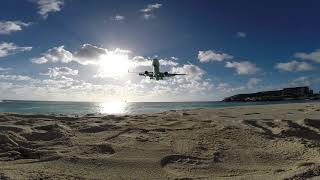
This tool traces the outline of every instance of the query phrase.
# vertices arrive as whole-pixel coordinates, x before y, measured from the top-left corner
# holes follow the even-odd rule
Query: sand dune
[[[78,117],[47,115],[2,113],[0,117],[0,179],[189,179],[303,179],[320,177],[320,104],[314,103],[305,103],[303,104],[273,105],[175,111],[170,111],[161,113],[118,116],[88,116]]]

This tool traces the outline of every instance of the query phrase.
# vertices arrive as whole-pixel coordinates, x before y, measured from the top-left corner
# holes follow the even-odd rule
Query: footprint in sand
[[[170,165],[181,165],[202,166],[209,166],[215,160],[211,159],[204,159],[192,156],[180,155],[176,154],[178,155],[170,155],[163,157],[160,161],[160,165],[163,167]]]
[[[12,132],[8,132],[10,133],[2,134],[0,132],[0,160],[6,160],[27,159],[35,159],[46,158],[53,159],[58,156],[54,156],[55,152],[43,151],[39,151],[35,149],[32,148],[32,144],[22,137]]]
[[[3,180],[10,180],[10,178],[3,173],[0,173],[0,179]]]
[[[300,179],[313,179],[315,180],[319,178],[316,178],[320,176],[320,165],[314,165],[309,168],[288,178],[283,179],[285,180],[289,180]]]
[[[245,113],[247,114],[243,114],[246,115],[259,115],[261,113]]]
[[[80,151],[77,156],[77,158],[89,157],[106,156],[110,156],[116,153],[116,152],[112,146],[113,145],[109,144],[104,143],[102,144],[97,144],[83,145],[78,147],[78,148]],[[98,154],[100,155],[97,155]]]
[[[234,116],[222,115],[218,116],[224,118],[237,118]]]
[[[313,130],[306,126],[310,126],[315,128],[319,128],[320,126],[320,122],[319,120],[309,119],[305,119],[304,122],[305,126],[299,124],[290,120],[282,120],[279,122],[275,123],[275,122],[260,120],[244,120],[243,123],[247,125],[255,128],[258,129],[264,133],[261,133],[267,136],[265,137],[274,138],[281,138],[292,137],[299,138],[311,141],[319,141],[320,137],[319,133]],[[275,132],[274,129],[275,128],[281,129],[281,131]]]
[[[266,120],[268,121],[263,120],[257,121],[259,120],[251,119],[249,120],[243,120],[243,123],[248,126],[253,127],[263,132],[262,133],[262,134],[269,138],[274,138],[276,135],[273,133],[271,128],[276,126],[275,125],[273,122]]]
[[[14,124],[19,125],[26,125],[31,126],[37,122],[37,120],[35,119],[25,119],[27,120],[22,119],[21,120],[14,122]]]
[[[115,151],[111,145],[109,144],[101,144],[97,145],[94,145],[93,150],[99,153],[104,154],[114,154],[115,152]]]
[[[33,131],[30,133],[25,133],[21,135],[26,138],[29,141],[49,141],[59,139],[67,139],[69,138],[69,134],[70,128],[67,127],[63,125],[55,124],[50,125],[40,126],[34,127],[34,131]]]
[[[113,130],[120,129],[117,126],[109,124],[106,124],[102,125],[93,125],[83,128],[79,129],[79,132],[86,133],[97,133],[109,130]]]
[[[169,164],[179,163],[192,164],[198,164],[198,162],[202,159],[195,157],[191,156],[179,155],[170,155],[163,157],[160,161],[160,165],[163,167]]]
[[[304,119],[304,124],[308,126],[314,127],[315,128],[320,129],[320,119]]]
[[[201,158],[193,156],[183,155],[179,154],[169,155],[164,157],[160,160],[160,164],[162,168],[170,174],[177,177],[182,175],[185,177],[195,177],[206,176],[210,174],[210,172],[214,166],[217,166],[217,163],[222,162],[221,159],[221,153],[217,152],[215,152],[213,158]]]
[[[63,132],[57,131],[50,131],[46,132],[33,132],[30,134],[23,134],[24,137],[29,141],[49,141],[67,137]]]
[[[24,131],[24,129],[19,127],[11,126],[5,126],[1,125],[0,128],[0,132],[7,131],[11,131],[16,133],[20,133],[20,132]]]

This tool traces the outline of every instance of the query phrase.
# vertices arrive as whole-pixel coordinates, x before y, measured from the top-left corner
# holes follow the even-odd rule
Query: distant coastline
[[[320,93],[315,93],[307,86],[303,86],[305,87],[299,87],[285,88],[281,90],[269,91],[265,91],[253,93],[245,94],[239,94],[225,98],[223,101],[226,102],[247,102],[268,101],[280,101],[301,100],[319,100],[320,98]]]

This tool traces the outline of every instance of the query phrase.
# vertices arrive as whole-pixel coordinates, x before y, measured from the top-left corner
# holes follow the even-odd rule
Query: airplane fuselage
[[[146,76],[150,78],[151,79],[159,80],[163,80],[163,78],[168,77],[172,77],[178,75],[186,75],[184,74],[171,73],[165,72],[160,72],[160,64],[159,60],[155,58],[152,62],[153,72],[150,72],[146,71],[143,73],[139,73],[139,75],[144,76]]]
[[[161,75],[160,74],[160,64],[158,59],[153,59],[152,65],[153,67],[153,73],[154,77]]]

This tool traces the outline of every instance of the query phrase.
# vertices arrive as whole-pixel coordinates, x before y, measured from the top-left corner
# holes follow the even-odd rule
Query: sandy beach
[[[320,176],[320,103],[301,103],[295,104],[231,107],[227,108],[169,111],[161,113],[117,116],[112,115],[104,116],[87,115],[80,117],[75,117],[60,115],[45,115],[4,113],[0,114],[0,179],[188,179],[303,179],[310,178],[314,179]]]

